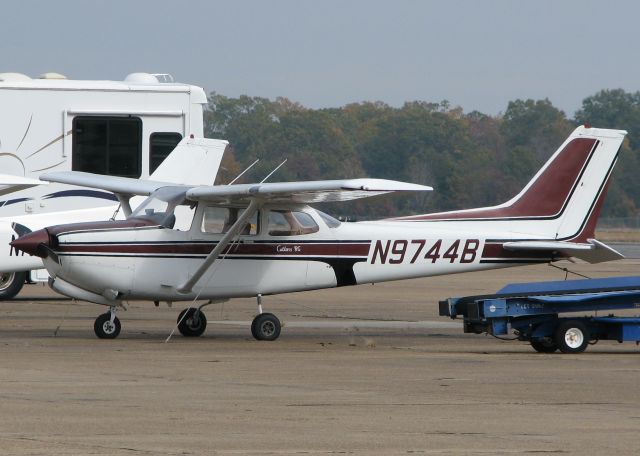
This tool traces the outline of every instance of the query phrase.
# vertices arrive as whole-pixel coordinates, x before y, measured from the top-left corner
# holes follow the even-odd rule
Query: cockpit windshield
[[[317,214],[321,217],[322,220],[326,223],[329,228],[335,228],[339,226],[340,226],[341,222],[332,216],[328,214],[316,209]]]
[[[186,189],[183,187],[162,187],[154,192],[133,211],[130,218],[140,218],[153,221],[159,225],[168,228],[173,228],[175,223],[176,217],[174,213],[176,207],[186,201]]]

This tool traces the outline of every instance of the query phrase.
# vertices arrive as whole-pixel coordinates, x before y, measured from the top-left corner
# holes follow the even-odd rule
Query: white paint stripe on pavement
[[[463,326],[461,321],[451,321],[447,322],[441,321],[398,321],[394,320],[390,321],[380,320],[328,320],[282,321],[283,327],[294,328],[331,328],[338,329],[361,328],[400,329],[459,329]],[[209,324],[214,324],[236,326],[248,326],[252,323],[249,321],[209,321]]]

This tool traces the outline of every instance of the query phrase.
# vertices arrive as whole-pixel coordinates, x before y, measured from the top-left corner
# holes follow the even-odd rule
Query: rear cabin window
[[[178,133],[173,133],[157,132],[150,135],[149,161],[149,174],[152,174],[173,150],[182,139],[182,135]]]
[[[209,206],[205,208],[203,215],[201,231],[205,233],[214,234],[223,234],[229,231],[229,230],[237,220],[244,210],[244,208],[230,208],[214,206]],[[258,231],[258,214],[256,211],[240,232],[241,235],[256,235]]]
[[[88,117],[75,117],[73,121],[73,134],[72,167],[73,171],[83,171],[99,174],[137,178],[141,177],[142,139],[142,122],[140,118],[134,117]]]
[[[269,212],[268,231],[269,236],[290,236],[310,234],[318,231],[319,227],[310,215],[300,211],[272,210]]]

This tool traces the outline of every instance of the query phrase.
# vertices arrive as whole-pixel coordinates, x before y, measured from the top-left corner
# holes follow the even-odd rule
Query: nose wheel
[[[97,317],[94,324],[94,331],[97,337],[101,339],[115,339],[119,334],[121,329],[121,325],[119,319],[115,315],[115,310],[113,310]]]

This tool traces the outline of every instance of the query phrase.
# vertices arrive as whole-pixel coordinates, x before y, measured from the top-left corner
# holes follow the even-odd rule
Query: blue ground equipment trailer
[[[440,316],[463,317],[465,333],[488,333],[497,337],[514,333],[518,340],[528,341],[537,352],[551,353],[559,350],[564,353],[578,353],[584,351],[589,344],[601,340],[633,341],[640,344],[640,317],[597,316],[598,312],[609,312],[616,309],[640,309],[640,276],[543,282],[509,284],[493,295],[458,297],[440,301]],[[595,313],[590,316],[567,316],[579,312]]]

